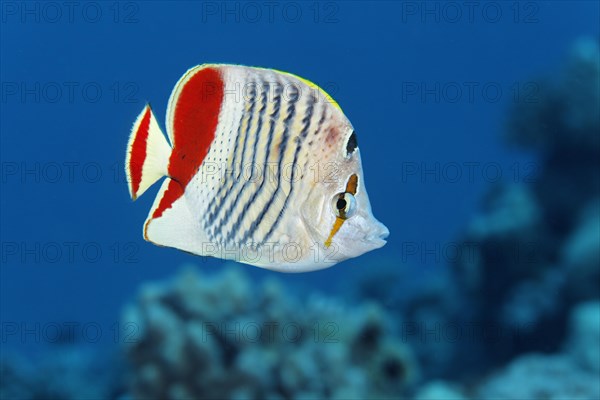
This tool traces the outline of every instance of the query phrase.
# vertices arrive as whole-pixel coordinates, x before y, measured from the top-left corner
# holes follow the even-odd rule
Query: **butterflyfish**
[[[145,106],[133,125],[127,147],[125,168],[130,195],[135,200],[157,181],[165,177],[143,227],[143,238],[157,245],[175,248],[197,255],[226,259],[283,272],[301,272],[325,268],[384,246],[389,230],[373,216],[365,185],[356,132],[338,104],[321,88],[309,81],[292,74],[271,69],[219,64],[203,64],[190,69],[178,81],[168,101],[165,137],[149,104]]]

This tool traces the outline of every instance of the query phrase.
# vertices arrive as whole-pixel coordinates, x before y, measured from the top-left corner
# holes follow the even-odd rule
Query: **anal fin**
[[[170,178],[166,178],[159,191],[144,226],[144,239],[154,244],[178,249],[198,255],[204,255],[206,252],[205,248],[209,243],[198,218],[193,216],[189,209],[183,190],[178,182]]]

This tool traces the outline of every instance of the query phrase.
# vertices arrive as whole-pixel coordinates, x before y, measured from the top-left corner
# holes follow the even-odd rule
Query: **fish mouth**
[[[375,248],[379,248],[384,246],[387,242],[386,240],[389,235],[389,229],[382,224],[379,224],[378,228],[374,230],[363,239],[363,242],[367,243]]]

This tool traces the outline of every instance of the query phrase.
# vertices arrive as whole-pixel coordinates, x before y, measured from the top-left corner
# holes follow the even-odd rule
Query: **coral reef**
[[[563,347],[563,353],[549,354],[530,353],[519,356],[503,368],[497,370],[490,376],[473,387],[465,387],[445,381],[435,381],[427,383],[418,390],[414,396],[415,400],[464,399],[500,400],[505,399],[559,400],[566,399],[574,400],[595,399],[600,398],[600,381],[598,377],[600,370],[600,301],[579,304],[571,313],[568,338]]]
[[[416,400],[465,400],[468,398],[456,386],[444,381],[432,381],[420,388],[413,398]]]
[[[278,399],[313,398],[349,399],[354,398],[397,397],[408,390],[418,377],[418,369],[409,347],[394,336],[388,324],[390,319],[376,304],[365,304],[349,309],[330,299],[312,295],[304,305],[292,299],[275,280],[267,282],[251,291],[248,280],[239,270],[232,267],[221,274],[210,278],[188,269],[172,282],[164,284],[148,284],[142,289],[137,301],[126,309],[123,319],[127,323],[134,323],[139,329],[136,340],[127,344],[125,350],[133,371],[132,391],[135,398],[194,399],[205,398]]]
[[[600,398],[600,385],[597,374],[584,370],[577,366],[570,357],[563,355],[551,355],[530,354],[519,357],[514,361],[503,371],[499,373],[481,386],[473,398],[496,400],[507,399],[543,399],[556,400],[569,399],[573,400],[580,399],[595,399]]]
[[[600,138],[597,134],[600,128],[600,122],[597,117],[600,106],[600,53],[597,39],[583,36],[573,44],[562,79],[556,83],[550,78],[538,79],[540,92],[530,101],[518,103],[510,118],[507,134],[509,141],[527,148],[533,148],[548,153],[564,153],[569,151],[584,152],[590,151],[596,153],[600,152]]]
[[[517,104],[511,115],[508,132],[509,140],[528,149],[539,152],[543,163],[541,176],[537,179],[533,186],[544,217],[547,222],[546,229],[555,236],[557,241],[562,241],[565,235],[569,234],[578,220],[578,211],[582,209],[593,199],[599,197],[600,161],[600,55],[598,40],[583,38],[575,43],[562,78],[555,84],[548,80],[540,85],[539,101],[535,102]]]
[[[571,314],[570,321],[570,336],[567,343],[567,349],[578,364],[582,367],[590,370],[599,376],[600,372],[600,302],[588,302],[579,304]]]
[[[568,338],[563,346],[563,353],[550,355],[538,354],[527,354],[519,357],[503,370],[497,373],[478,388],[474,397],[484,399],[512,399],[516,398],[537,399],[593,399],[600,398],[600,382],[598,378],[600,371],[600,301],[578,304],[570,313]]]
[[[465,256],[454,263],[456,285],[467,290],[463,300],[470,313],[463,320],[475,320],[489,326],[498,326],[519,331],[519,340],[505,346],[482,343],[482,353],[492,367],[505,362],[522,353],[539,351],[548,352],[557,351],[564,341],[569,310],[580,301],[600,298],[600,53],[598,40],[584,38],[575,43],[563,75],[556,84],[550,78],[542,81],[537,101],[516,103],[509,119],[507,137],[511,142],[538,153],[540,174],[530,183],[510,183],[494,187],[485,199],[483,208],[467,228],[462,239]]]
[[[561,263],[565,266],[568,279],[567,294],[571,301],[578,301],[587,299],[600,298],[600,250],[599,246],[600,242],[600,199],[597,198],[590,201],[589,205],[582,212],[576,227],[569,236],[561,250]]]

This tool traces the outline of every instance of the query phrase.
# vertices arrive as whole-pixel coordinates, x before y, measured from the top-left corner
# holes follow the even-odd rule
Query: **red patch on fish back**
[[[192,76],[181,90],[174,106],[173,119],[173,148],[168,167],[169,176],[173,179],[154,213],[153,218],[160,216],[165,209],[170,207],[178,198],[182,196],[186,186],[197,172],[208,152],[215,135],[224,92],[224,84],[219,70],[210,67],[201,69]],[[174,181],[178,183],[179,189],[175,189]]]
[[[132,194],[135,200],[142,178],[142,172],[147,152],[146,153],[147,141],[151,117],[151,111],[150,107],[146,107],[145,113],[134,137],[134,141],[132,145],[129,166],[132,188]]]

